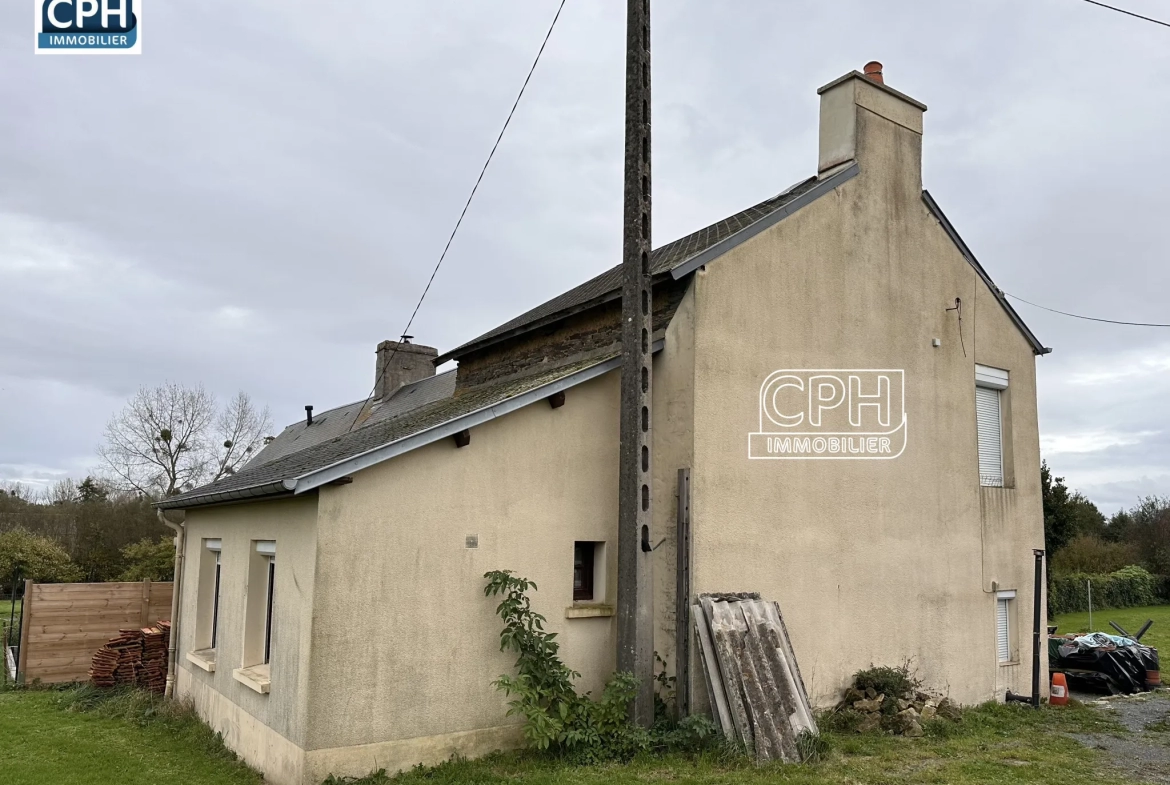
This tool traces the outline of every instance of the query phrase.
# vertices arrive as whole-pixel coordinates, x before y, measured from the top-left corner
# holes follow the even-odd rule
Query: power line
[[[1170,27],[1170,23],[1138,14],[1124,9],[1105,4],[1096,0],[1083,0],[1085,2],[1133,17],[1160,25]]]
[[[1085,316],[1062,311],[1037,304],[1003,291],[1003,294],[1014,299],[1040,309],[1074,318],[1098,322],[1121,325],[1134,326],[1153,327],[1170,328],[1170,324],[1154,323],[1138,323]]]
[[[499,133],[490,151],[440,256],[401,336],[404,337],[409,334],[411,326],[447,255],[490,164],[510,123],[530,81],[562,12],[567,0],[561,0],[557,10],[533,62]],[[371,399],[397,350],[396,345],[384,364],[366,401]],[[364,403],[355,414],[347,432],[352,430],[364,407]]]

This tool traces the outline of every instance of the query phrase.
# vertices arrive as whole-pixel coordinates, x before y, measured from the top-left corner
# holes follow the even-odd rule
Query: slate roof
[[[739,212],[727,218],[654,250],[651,255],[651,273],[656,276],[668,273],[690,259],[796,200],[822,182],[816,176],[801,181],[778,195]],[[462,356],[496,342],[518,331],[532,328],[542,322],[560,318],[570,312],[619,295],[621,284],[621,265],[617,265],[584,283],[491,330],[437,358],[436,364]]]
[[[358,414],[365,415],[357,427],[363,428],[405,413],[432,402],[450,397],[454,394],[456,371],[452,370],[401,387],[387,401],[379,403],[363,400],[315,414],[312,427],[302,420],[288,426],[271,442],[262,449],[245,467],[250,469],[347,433]]]
[[[289,495],[291,480],[517,396],[604,361],[596,358],[471,390],[455,397],[455,371],[448,372],[402,388],[388,401],[376,407],[356,402],[315,415],[312,427],[302,421],[291,425],[235,475],[159,502],[157,508],[177,509],[264,496]],[[652,251],[651,272],[658,279],[768,217],[776,217],[786,206],[798,210],[802,197],[816,198],[816,188],[836,185],[813,176],[764,201]],[[438,364],[586,308],[620,296],[621,272],[620,264],[561,295],[435,359]],[[356,415],[359,424],[349,428]]]
[[[213,483],[164,500],[155,505],[163,509],[179,509],[262,496],[270,496],[291,493],[285,482],[478,411],[493,406],[614,358],[616,352],[518,378],[473,388],[457,396],[440,398],[310,446],[261,463],[253,461],[237,473]]]

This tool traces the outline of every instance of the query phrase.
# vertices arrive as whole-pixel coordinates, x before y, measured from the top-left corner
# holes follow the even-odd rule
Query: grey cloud
[[[222,397],[242,388],[272,405],[278,424],[298,418],[303,403],[326,407],[364,396],[372,383],[374,343],[401,331],[556,8],[556,0],[493,3],[354,0],[346,3],[205,0],[198,3],[151,3],[141,57],[33,57],[29,13],[20,2],[0,6],[0,363],[0,478],[77,475],[90,463],[105,419],[136,386],[171,380],[204,383]],[[655,4],[655,239],[663,243],[781,190],[812,172],[816,156],[817,86],[873,58],[885,61],[888,83],[927,102],[924,179],[1001,287],[1058,308],[1168,322],[1163,293],[1170,287],[1162,217],[1170,203],[1161,182],[1169,164],[1170,108],[1157,99],[1170,77],[1166,31],[1092,6],[1055,0],[1027,3],[702,2]],[[444,349],[474,336],[616,263],[620,249],[623,14],[620,3],[570,3],[455,245],[411,332]],[[1115,502],[1126,482],[1170,490],[1165,441],[1168,370],[1127,377],[1126,370],[1169,355],[1166,332],[1082,324],[1020,305],[1021,314],[1055,353],[1039,360],[1041,431],[1053,444],[1086,444],[1097,433],[1144,434],[1136,444],[1052,455],[1053,470]],[[1117,378],[1087,386],[1078,380],[1095,367]],[[1155,0],[1130,0],[1135,11],[1158,14]]]

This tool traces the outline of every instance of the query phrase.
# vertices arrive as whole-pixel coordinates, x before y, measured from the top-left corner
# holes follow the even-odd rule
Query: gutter
[[[256,498],[289,493],[295,489],[295,482],[290,480],[279,481],[223,491],[212,491],[194,496],[187,497],[177,501],[166,500],[155,503],[156,510],[180,509],[226,502],[240,501]]]
[[[180,625],[179,623],[181,590],[186,540],[186,531],[184,522],[173,523],[167,519],[161,509],[156,509],[157,516],[164,525],[175,531],[175,570],[172,589],[171,626],[168,648],[168,662],[164,696],[169,699],[174,697],[175,682]]]

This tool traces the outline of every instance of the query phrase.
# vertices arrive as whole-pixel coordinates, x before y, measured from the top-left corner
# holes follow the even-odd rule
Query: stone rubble
[[[900,695],[887,695],[878,693],[871,687],[863,691],[851,686],[845,690],[844,697],[834,710],[836,712],[851,711],[862,716],[855,729],[859,733],[867,733],[881,730],[897,735],[909,737],[921,737],[924,733],[922,722],[937,718],[958,721],[961,717],[960,707],[948,698],[917,690],[909,690]]]

